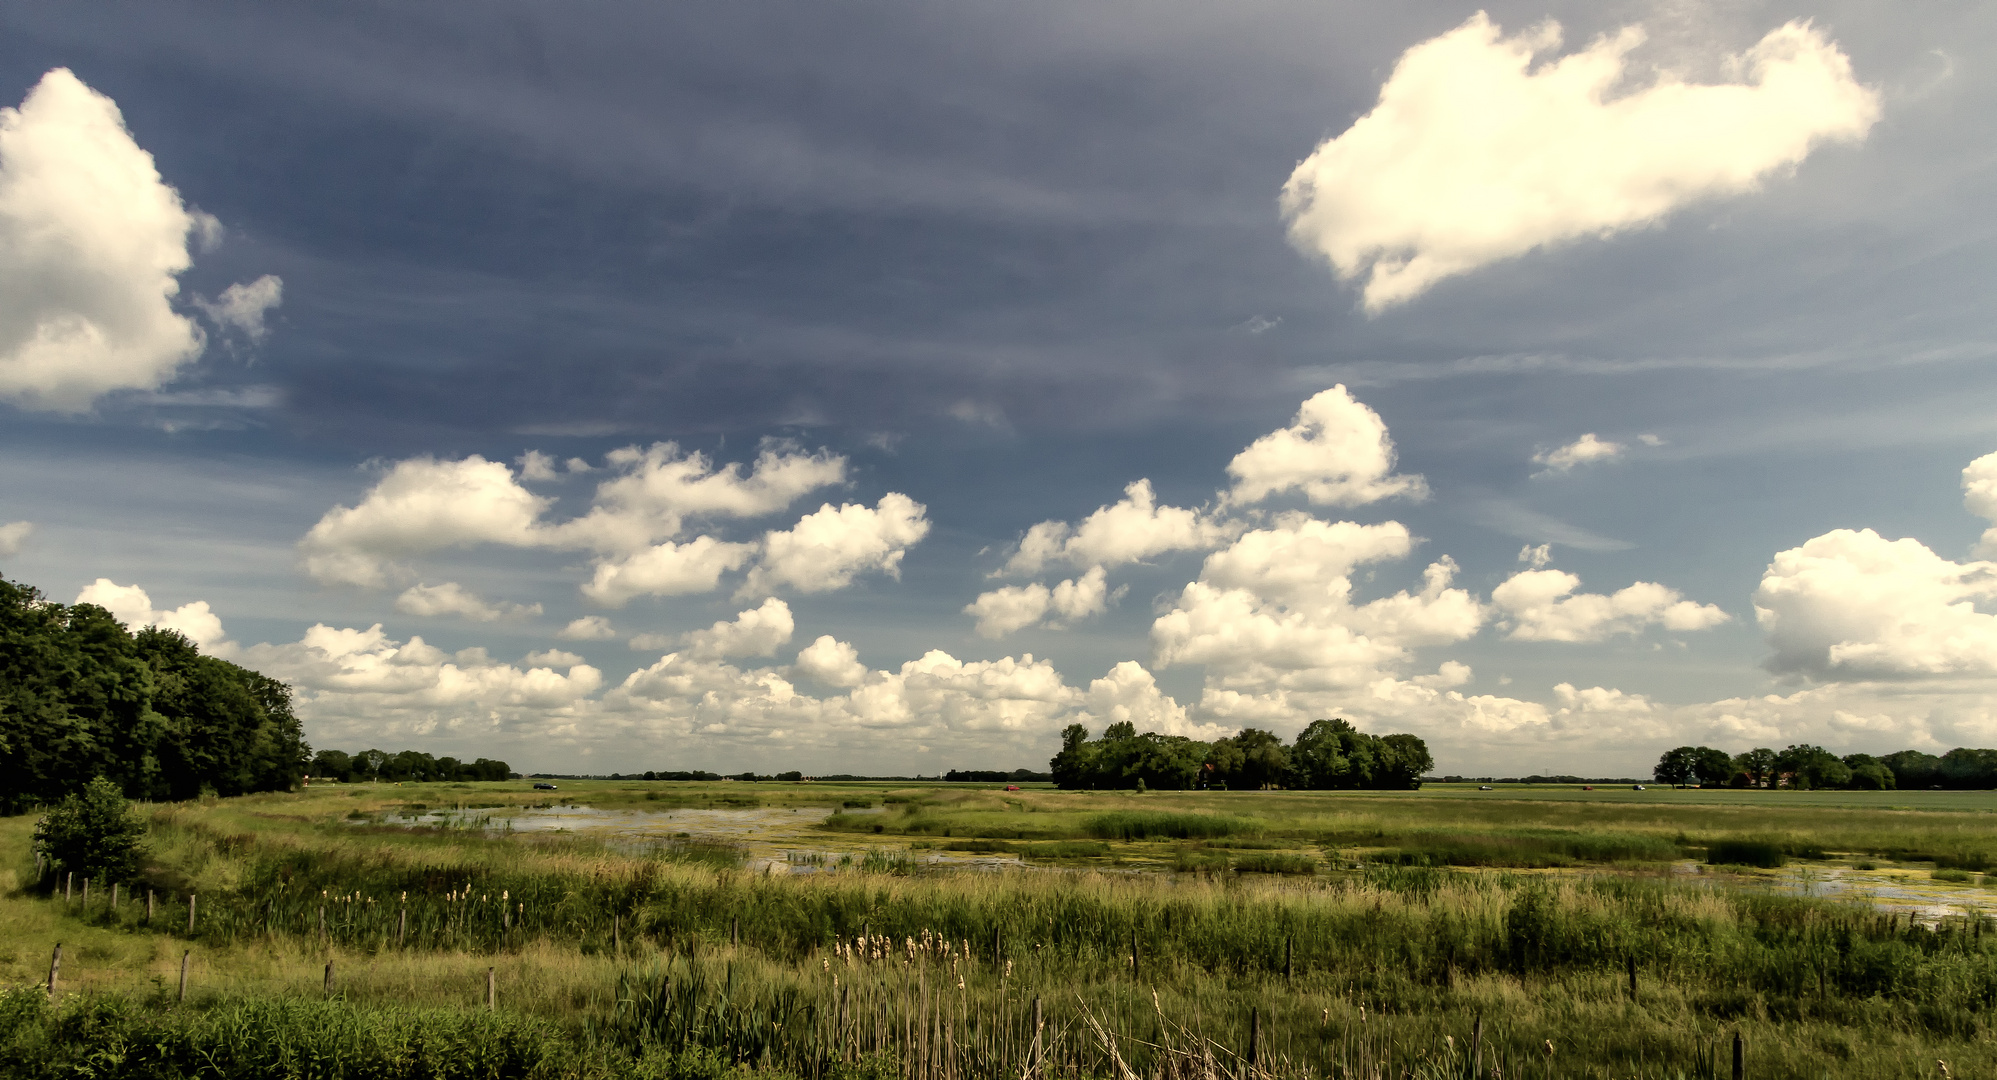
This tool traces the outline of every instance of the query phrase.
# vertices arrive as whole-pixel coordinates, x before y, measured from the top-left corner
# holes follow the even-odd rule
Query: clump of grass
[[[1264,830],[1263,823],[1250,818],[1221,814],[1125,810],[1093,815],[1083,823],[1083,831],[1093,838],[1121,840],[1172,839],[1199,839],[1257,834]]]
[[[1871,860],[1859,860],[1854,863],[1854,869],[1862,871],[1873,871],[1878,869],[1878,864]]]
[[[1931,879],[1935,881],[1956,884],[1966,884],[1975,880],[1977,876],[1961,869],[1945,868],[1938,868],[1931,872]]]
[[[850,798],[841,801],[841,807],[847,809],[871,809],[876,805],[873,800],[864,798]]]
[[[1711,841],[1707,850],[1707,863],[1715,865],[1734,865],[1761,868],[1778,868],[1787,864],[1787,855],[1782,844],[1773,840],[1750,838],[1736,838]]]
[[[1312,856],[1299,853],[1261,851],[1242,854],[1234,858],[1234,869],[1238,872],[1289,875],[1312,875],[1318,871],[1318,861]]]

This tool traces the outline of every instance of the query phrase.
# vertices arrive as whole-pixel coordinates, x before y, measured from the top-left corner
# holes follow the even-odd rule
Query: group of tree
[[[308,771],[311,778],[348,782],[504,781],[516,776],[506,762],[481,757],[468,764],[450,756],[437,758],[427,753],[410,750],[392,753],[370,748],[352,755],[336,750],[322,750],[312,760]]]
[[[1022,767],[1011,771],[993,770],[949,770],[942,778],[947,782],[1024,784],[1051,782],[1051,774],[1036,772]]]
[[[1997,750],[1956,748],[1938,757],[1921,751],[1905,750],[1876,757],[1864,753],[1839,756],[1817,745],[1793,744],[1780,751],[1762,746],[1734,756],[1710,747],[1684,746],[1665,752],[1653,772],[1655,781],[1662,784],[1716,786],[1867,790],[1948,788],[1953,789],[1997,789]]]
[[[285,683],[200,652],[192,641],[175,631],[150,626],[133,634],[104,608],[92,604],[61,605],[29,586],[0,578],[0,813],[12,814],[59,801],[101,776],[127,797],[157,800],[186,799],[211,791],[222,796],[293,787],[303,775],[309,753]]]
[[[1077,724],[1064,729],[1062,749],[1051,761],[1052,780],[1058,787],[1090,789],[1206,789],[1251,790],[1267,788],[1312,789],[1413,789],[1434,764],[1423,739],[1407,734],[1376,736],[1361,732],[1344,719],[1314,720],[1287,746],[1272,732],[1249,728],[1232,737],[1209,742],[1153,732],[1138,734],[1131,722],[1110,724],[1099,739],[1091,740],[1087,728]]]

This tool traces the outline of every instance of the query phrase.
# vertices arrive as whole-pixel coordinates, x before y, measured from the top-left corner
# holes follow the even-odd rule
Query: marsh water
[[[541,807],[391,812],[379,820],[387,824],[469,829],[489,835],[569,833],[601,839],[629,848],[686,843],[725,845],[740,853],[744,867],[760,873],[813,873],[863,864],[869,854],[889,850],[919,865],[972,870],[1019,868],[1066,869],[1025,863],[1017,854],[986,854],[908,847],[904,837],[887,846],[817,828],[836,811],[853,816],[883,813],[881,809],[810,807],[604,809],[580,805],[559,804]],[[1865,902],[1877,909],[1931,924],[1944,917],[1968,915],[1997,916],[1997,888],[1934,881],[1925,869],[1894,868],[1864,869],[1827,863],[1794,865],[1770,871],[1720,870],[1688,859],[1673,864],[1674,875],[1710,876],[1738,886],[1767,888],[1788,894]],[[1134,861],[1115,867],[1126,872],[1167,871],[1169,867]],[[1556,874],[1584,874],[1596,871],[1584,869],[1541,871]]]

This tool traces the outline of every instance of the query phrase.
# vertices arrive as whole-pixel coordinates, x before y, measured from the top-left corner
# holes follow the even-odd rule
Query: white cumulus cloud
[[[751,571],[741,591],[747,595],[789,587],[808,594],[846,588],[857,574],[872,571],[896,577],[907,549],[922,540],[930,529],[925,507],[903,494],[889,492],[871,508],[862,504],[826,505],[802,518],[790,530],[772,531],[763,537],[760,561]]]
[[[1668,72],[1631,91],[1620,88],[1629,75],[1628,54],[1645,39],[1640,26],[1600,38],[1581,51],[1534,64],[1562,44],[1556,23],[1509,38],[1481,11],[1456,29],[1407,49],[1384,85],[1375,108],[1298,164],[1279,200],[1295,247],[1326,259],[1342,280],[1364,277],[1363,304],[1372,313],[1413,298],[1441,279],[1561,241],[1603,236],[1652,223],[1692,200],[1751,192],[1768,176],[1793,168],[1823,142],[1862,140],[1881,113],[1879,95],[1856,81],[1845,53],[1806,22],[1791,22],[1772,31],[1731,65],[1739,81],[1714,85],[1692,84]]]
[[[1815,537],[1798,547],[1778,553],[1767,569],[1754,596],[1757,617],[1774,651],[1769,666],[1778,672],[1798,672],[1829,680],[1997,675],[1997,616],[1976,611],[1977,602],[1997,598],[1997,562],[1951,562],[1912,538],[1888,541],[1873,531],[1840,529]]]
[[[1100,507],[1074,526],[1060,521],[1043,521],[1031,527],[1001,573],[1035,575],[1051,563],[1066,563],[1079,568],[1120,566],[1176,551],[1209,549],[1232,535],[1230,527],[1192,509],[1158,505],[1149,479],[1140,479],[1126,486],[1124,497],[1116,503]]]
[[[132,630],[153,626],[180,632],[206,651],[213,651],[226,644],[226,636],[221,621],[206,601],[196,600],[170,610],[154,610],[148,593],[138,585],[120,586],[106,578],[99,578],[80,591],[73,604],[94,604],[105,609]]]
[[[962,611],[975,617],[979,635],[994,639],[1035,624],[1051,616],[1063,622],[1076,620],[1104,612],[1110,597],[1105,570],[1097,565],[1078,578],[1063,580],[1051,588],[1038,582],[1025,586],[1009,586],[983,593]]]
[[[1599,439],[1593,432],[1584,434],[1573,442],[1555,449],[1534,454],[1531,460],[1536,464],[1543,465],[1547,473],[1562,473],[1584,464],[1615,459],[1624,453],[1625,447],[1620,443]]]
[[[596,603],[618,608],[640,595],[685,595],[711,591],[718,587],[721,576],[746,564],[758,550],[754,544],[722,541],[704,534],[684,543],[668,541],[638,551],[620,559],[598,561],[592,580],[582,586],[583,593]]]
[[[1964,468],[1961,479],[1966,509],[1992,523],[1993,527],[1983,533],[1975,554],[1985,558],[1997,556],[1997,452],[1977,458]]]
[[[476,622],[490,622],[508,618],[521,618],[541,614],[541,604],[491,603],[453,581],[435,586],[419,584],[412,586],[399,595],[395,603],[396,609],[403,613],[422,617],[457,616]]]
[[[35,529],[35,525],[28,521],[17,521],[0,525],[0,557],[9,557],[18,554]]]
[[[797,671],[829,687],[848,688],[860,685],[868,676],[868,669],[859,661],[856,647],[849,643],[840,641],[830,635],[823,635],[797,654],[795,666]]]
[[[1290,425],[1257,439],[1230,462],[1227,472],[1236,479],[1225,500],[1236,505],[1248,505],[1273,495],[1299,490],[1314,505],[1357,506],[1396,496],[1425,497],[1428,488],[1420,475],[1394,475],[1395,453],[1385,422],[1373,409],[1357,401],[1342,384],[1319,393],[1304,402]]]
[[[203,336],[192,320],[175,312],[171,302],[179,290],[178,275],[192,265],[186,240],[202,221],[160,177],[152,157],[133,140],[114,101],[87,86],[66,68],[50,70],[16,109],[0,109],[0,397],[26,408],[70,412],[84,411],[101,395],[120,389],[151,389],[163,385],[203,350]]]
[[[1637,582],[1612,594],[1574,593],[1581,583],[1579,577],[1561,570],[1537,569],[1518,572],[1493,590],[1491,598],[1510,624],[1509,638],[1525,641],[1587,642],[1601,641],[1618,634],[1634,634],[1653,624],[1679,632],[1707,629],[1730,619],[1719,607],[1685,600],[1678,591],[1656,583]]]
[[[794,617],[788,605],[780,599],[771,596],[758,607],[740,612],[734,619],[717,621],[708,628],[690,632],[681,638],[691,656],[713,659],[741,656],[769,656],[790,640],[795,629]]]
[[[548,501],[520,487],[507,465],[474,455],[458,462],[419,458],[397,462],[355,507],[338,506],[326,513],[298,544],[306,571],[319,582],[381,587],[397,571],[392,560],[442,548],[487,543],[529,547],[543,542],[539,519]]]

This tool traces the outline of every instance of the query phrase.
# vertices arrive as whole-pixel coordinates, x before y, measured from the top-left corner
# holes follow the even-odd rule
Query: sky
[[[1440,773],[1642,775],[1668,747],[1822,745],[1842,754],[1997,744],[1997,196],[1997,7],[1986,3],[1043,3],[284,5],[7,5],[0,22],[0,572],[62,603],[92,602],[289,682],[312,745],[505,758],[520,771],[796,770],[893,774],[1043,766],[1069,723],[1216,738],[1252,726],[1290,736],[1319,717],[1426,738]]]

